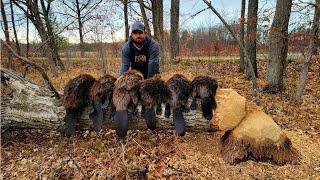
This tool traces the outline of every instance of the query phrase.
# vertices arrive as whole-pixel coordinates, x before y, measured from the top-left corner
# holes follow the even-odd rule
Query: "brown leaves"
[[[83,173],[91,179],[120,178],[133,178],[140,179],[145,176],[149,178],[188,179],[210,179],[227,178],[234,179],[241,178],[245,179],[256,178],[262,179],[279,178],[309,178],[316,177],[319,173],[320,160],[319,150],[320,146],[319,141],[320,120],[319,105],[320,94],[319,79],[319,64],[313,61],[308,78],[307,90],[301,103],[297,104],[290,101],[291,96],[294,92],[300,69],[299,64],[295,62],[288,64],[285,80],[287,89],[283,94],[272,95],[260,93],[263,108],[280,126],[290,132],[289,137],[302,153],[304,160],[301,165],[288,165],[281,167],[266,163],[260,163],[249,161],[236,165],[230,165],[224,162],[219,153],[219,139],[222,134],[194,133],[187,133],[184,138],[177,137],[173,131],[129,131],[127,139],[121,141],[117,139],[114,130],[103,130],[98,134],[92,131],[77,132],[71,139],[63,138],[59,132],[39,130],[29,130],[7,131],[1,135],[1,169],[4,179],[18,179],[22,177],[32,179],[40,178],[75,179],[84,179]],[[229,58],[198,57],[189,59],[184,58],[177,64],[165,64],[161,74],[163,79],[168,79],[177,73],[182,74],[191,80],[198,75],[207,75],[216,78],[220,87],[235,89],[238,93],[246,97],[250,101],[252,97],[250,84],[242,74],[238,73],[238,67],[237,60]],[[93,61],[80,61],[74,61],[74,66],[54,77],[50,74],[55,87],[62,90],[68,80],[82,73],[88,73],[97,78],[102,76],[100,69],[101,63]],[[116,75],[120,64],[120,60],[109,58],[108,67],[112,75]],[[260,76],[257,80],[259,87],[263,87],[265,83],[263,78],[266,64],[262,59],[259,63],[259,70]],[[31,72],[30,77],[37,76]]]

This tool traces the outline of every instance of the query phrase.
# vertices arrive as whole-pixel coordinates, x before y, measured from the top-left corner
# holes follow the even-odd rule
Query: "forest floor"
[[[308,82],[301,102],[296,103],[291,100],[298,82],[301,65],[295,61],[291,61],[288,65],[285,79],[286,89],[284,93],[271,95],[262,93],[261,89],[265,85],[264,76],[266,65],[266,61],[259,61],[259,76],[257,80],[260,90],[261,105],[264,111],[271,116],[274,120],[284,131],[291,140],[294,146],[301,154],[301,161],[297,164],[288,164],[281,166],[276,165],[271,162],[258,162],[250,160],[236,164],[228,164],[221,158],[219,150],[219,139],[223,133],[196,133],[188,132],[184,138],[176,136],[173,131],[129,131],[126,140],[119,141],[115,135],[115,131],[105,129],[98,133],[91,131],[78,132],[71,138],[65,138],[59,132],[43,130],[9,130],[1,133],[1,175],[3,179],[19,179],[23,178],[32,179],[95,179],[116,178],[141,179],[145,178],[154,179],[164,178],[175,179],[265,179],[320,179],[320,65],[318,61],[313,60],[308,76]],[[233,59],[221,61],[194,59],[183,59],[179,63],[173,64],[163,63],[161,76],[165,79],[170,78],[173,74],[180,73],[191,79],[198,75],[209,75],[216,78],[221,88],[232,88],[245,97],[248,101],[252,101],[251,83],[245,79],[244,75],[238,72],[238,65]],[[98,61],[84,61],[78,60],[73,62],[65,72],[60,72],[56,77],[48,72],[56,88],[61,92],[67,81],[81,73],[88,73],[98,78],[102,71],[102,63]],[[108,72],[115,76],[119,67],[119,60],[111,59],[108,63]],[[29,79],[40,80],[40,77],[32,70],[28,75]]]

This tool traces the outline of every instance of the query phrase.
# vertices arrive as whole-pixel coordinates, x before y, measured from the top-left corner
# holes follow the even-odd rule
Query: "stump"
[[[217,108],[214,113],[214,116],[210,123],[212,128],[217,131],[225,131],[230,130],[234,128],[242,121],[246,114],[246,99],[235,91],[236,90],[230,89],[218,89],[217,92],[216,96],[216,100],[218,105]]]
[[[263,112],[261,108],[255,105],[247,103],[247,114],[244,120],[242,120],[240,124],[232,130],[226,132],[221,139],[222,144],[221,148],[221,152],[223,157],[227,162],[231,163],[235,163],[243,161],[250,159],[261,161],[269,160],[277,164],[282,165],[288,163],[294,163],[298,162],[300,155],[298,151],[293,147],[290,140],[276,123],[272,119],[272,118]]]

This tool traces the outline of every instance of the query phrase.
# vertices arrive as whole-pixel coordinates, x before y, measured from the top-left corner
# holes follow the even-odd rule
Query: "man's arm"
[[[156,74],[159,74],[159,69],[160,49],[159,44],[155,42],[156,43],[151,44],[150,49],[150,56],[148,66],[148,78],[151,77],[152,77]]]
[[[127,43],[122,49],[121,56],[121,66],[119,70],[119,76],[121,75],[129,69],[130,65],[130,48]]]

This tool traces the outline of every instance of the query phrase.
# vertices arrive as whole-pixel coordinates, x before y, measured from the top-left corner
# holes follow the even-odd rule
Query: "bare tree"
[[[241,9],[240,26],[240,40],[244,45],[244,28],[245,16],[244,18],[245,14],[245,4],[246,0],[242,0],[241,3]],[[244,53],[242,49],[240,49],[240,60],[239,64],[240,68],[240,72],[244,73],[245,66],[244,65]]]
[[[6,41],[9,45],[10,44],[10,40],[9,31],[7,18],[6,16],[6,12],[5,12],[3,0],[1,0],[1,11],[3,22],[4,29],[3,29],[5,36]],[[13,60],[11,52],[9,51],[7,55],[8,59],[8,64],[10,69],[13,69]]]
[[[55,98],[60,99],[61,97],[60,95],[55,88],[52,83],[45,71],[45,69],[37,64],[24,57],[22,57],[15,52],[10,46],[10,45],[5,42],[1,41],[2,44],[7,47],[12,54],[13,55],[19,60],[23,62],[25,64],[27,64],[31,66],[39,72],[45,81],[46,84],[49,88],[54,94]],[[20,77],[21,79],[21,76],[17,76]],[[0,70],[3,71],[3,69]],[[2,3],[2,0],[1,1]]]
[[[170,38],[171,49],[170,58],[173,59],[177,56],[179,55],[179,18],[179,0],[171,0],[171,15],[170,17],[171,21]]]
[[[92,13],[99,5],[103,0],[63,0],[62,2],[70,11],[71,9],[71,13],[66,15],[68,15],[77,20],[79,33],[80,41],[80,45],[81,57],[84,57],[84,37],[83,37],[85,33],[84,32],[84,23],[90,19],[92,18]]]
[[[248,5],[247,24],[246,48],[248,53],[248,59],[251,61],[249,61],[252,65],[254,70],[255,76],[258,77],[257,65],[256,52],[257,31],[257,16],[258,4],[258,0],[249,0]],[[247,65],[246,63],[245,68],[246,76],[249,80],[251,77],[249,67],[248,63]]]
[[[159,26],[159,31],[161,39],[162,41],[164,36],[163,31],[164,33],[163,29],[164,31],[163,15],[163,0],[159,0],[158,3],[158,10],[159,14],[158,18]],[[163,41],[162,44],[163,46]]]
[[[17,35],[15,21],[14,17],[13,4],[13,0],[10,0],[10,4],[11,16],[12,27],[14,34],[15,40],[17,51],[18,54],[21,55],[21,50],[19,42]]]
[[[284,89],[284,80],[283,82],[285,67],[285,62],[287,57],[288,45],[288,26],[291,10],[292,0],[277,0],[276,10],[272,24],[271,29],[270,36],[269,53],[269,57],[267,65],[266,75],[265,78],[267,83],[265,87],[264,86],[264,91],[268,93],[273,93],[282,92]]]
[[[310,62],[313,55],[316,54],[317,48],[317,46],[316,41],[319,36],[319,32],[320,12],[320,0],[316,0],[315,9],[313,20],[313,23],[311,28],[310,37],[311,35],[310,40],[307,54],[306,54],[302,68],[301,74],[300,75],[299,84],[298,84],[295,96],[295,101],[299,101],[300,100],[306,85],[307,78],[308,72],[309,67],[311,62]]]
[[[27,18],[27,23],[26,21],[27,25],[26,23],[27,28],[26,26],[26,32],[27,30],[26,34],[27,38],[26,36],[27,45],[26,56],[28,59],[29,55],[30,44],[29,41],[29,18]],[[29,12],[29,7],[27,10],[27,15]]]
[[[203,1],[218,17],[231,34],[232,36],[236,41],[242,50],[244,51],[245,55],[245,63],[247,63],[249,64],[249,70],[252,82],[252,89],[256,104],[259,105],[260,103],[260,99],[258,93],[258,86],[256,80],[256,79],[253,68],[251,63],[248,63],[250,61],[248,58],[248,53],[242,42],[239,40],[234,32],[230,26],[218,12],[211,4],[211,2],[206,1],[208,0],[203,0]]]
[[[54,74],[58,73],[57,72],[56,69],[56,65],[60,66],[62,70],[65,70],[65,67],[59,56],[56,42],[55,41],[52,23],[52,21],[50,17],[51,9],[51,2],[52,4],[53,0],[46,1],[44,0],[36,0],[30,1],[32,0],[26,1],[17,0],[13,1],[16,6],[23,11],[25,15],[29,18],[34,25],[38,32],[43,44],[45,45],[44,47],[48,58],[51,62],[51,69]],[[40,1],[40,5],[39,6],[39,1]]]
[[[151,0],[152,4],[152,22],[153,26],[154,34],[155,39],[162,45],[163,25],[163,0]]]
[[[129,30],[128,15],[128,0],[123,0],[122,2],[124,6],[124,11],[125,27],[125,41],[128,41],[129,35]]]
[[[144,0],[138,0],[141,12],[141,13],[145,27],[146,27],[146,31],[149,33],[151,33],[149,24],[145,9],[145,5],[143,1]]]
[[[65,67],[59,56],[58,51],[57,45],[55,39],[53,27],[52,20],[49,16],[50,16],[51,10],[51,2],[52,4],[53,0],[46,1],[44,0],[40,0],[40,2],[43,14],[43,18],[44,20],[47,33],[47,39],[49,43],[52,50],[53,50],[54,60],[55,63],[59,64],[62,69],[65,70]],[[36,1],[38,0],[34,0]]]

